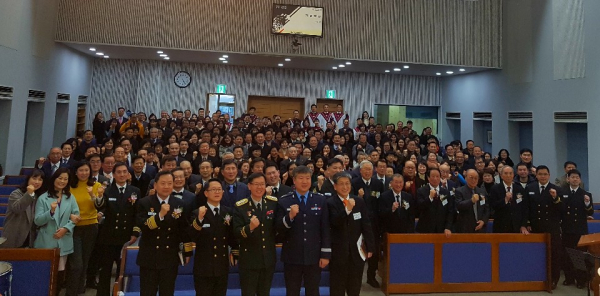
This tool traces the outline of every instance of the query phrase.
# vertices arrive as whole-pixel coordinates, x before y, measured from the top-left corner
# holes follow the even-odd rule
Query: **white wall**
[[[22,165],[28,92],[30,90],[39,90],[47,92],[43,115],[37,119],[36,123],[41,131],[41,145],[32,149],[39,149],[38,157],[47,154],[53,143],[57,93],[68,93],[74,99],[69,105],[67,135],[74,135],[77,100],[78,95],[89,95],[90,91],[92,60],[86,56],[54,42],[56,23],[57,0],[38,1],[32,0],[0,0],[0,85],[14,88],[13,100],[10,108],[0,110],[0,116],[10,117],[9,127],[8,135],[0,140],[0,145],[7,143],[4,166],[6,174],[17,174]],[[32,166],[31,157],[27,158],[25,165]]]

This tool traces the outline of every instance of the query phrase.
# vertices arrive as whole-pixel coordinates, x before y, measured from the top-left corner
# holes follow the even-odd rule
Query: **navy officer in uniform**
[[[238,252],[238,244],[233,234],[232,218],[233,214],[233,209],[220,203],[224,192],[220,180],[213,178],[208,180],[202,188],[202,193],[207,199],[207,204],[198,208],[193,211],[193,219],[190,230],[192,239],[196,243],[196,247],[194,261],[194,283],[197,296],[205,295],[210,296],[226,295],[228,282],[229,264],[234,265]]]
[[[327,266],[331,257],[331,246],[329,216],[327,206],[326,197],[320,194],[310,192],[312,172],[307,166],[297,166],[293,172],[293,179],[296,190],[281,197],[279,201],[278,214],[276,220],[277,231],[284,236],[281,259],[284,264],[284,272],[286,287],[286,296],[299,296],[302,284],[304,284],[306,296],[319,296],[319,284],[321,277],[321,269]]]
[[[140,296],[155,296],[158,291],[160,296],[174,295],[175,282],[180,264],[187,264],[192,254],[192,245],[189,239],[188,230],[189,223],[184,215],[184,204],[182,200],[172,196],[174,177],[170,172],[165,170],[160,172],[156,175],[154,184],[155,194],[143,198],[138,201],[137,218],[137,224],[143,234],[139,244],[139,252],[136,263],[140,266]],[[182,254],[179,256],[180,250]]]
[[[562,200],[564,204],[563,211],[563,218],[561,226],[562,232],[562,243],[565,248],[569,248],[576,249],[581,236],[588,234],[587,216],[592,216],[594,212],[593,206],[592,195],[581,187],[581,174],[578,170],[574,169],[567,172],[567,181],[569,185],[567,187],[563,187]],[[573,264],[567,254],[564,254],[563,267],[565,278],[563,285],[571,285],[577,283],[577,287],[581,289],[585,287],[586,281],[586,275],[578,271],[574,270]]]
[[[239,262],[242,296],[269,296],[276,262],[275,221],[278,198],[266,194],[266,177],[261,173],[253,173],[248,178],[248,187],[250,191],[250,197],[237,201],[234,212],[233,221],[234,234],[240,241],[240,249]]]
[[[125,243],[131,244],[135,243],[140,234],[141,229],[135,225],[136,221],[136,202],[141,196],[140,190],[136,187],[126,183],[130,175],[126,163],[121,162],[114,165],[113,170],[113,175],[114,181],[106,190],[98,206],[98,210],[104,214],[104,224],[100,229],[97,241],[99,245],[99,265],[100,269],[99,283],[97,287],[97,296],[105,295],[108,296],[112,294],[110,286],[111,282],[111,272],[113,267],[113,263],[117,262],[117,270],[120,266],[121,251]]]

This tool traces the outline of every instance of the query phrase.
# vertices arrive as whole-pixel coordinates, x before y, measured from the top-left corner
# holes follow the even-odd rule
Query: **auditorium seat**
[[[6,214],[7,210],[7,205],[1,204],[0,207],[0,214]]]
[[[3,227],[4,226],[4,222],[6,217],[4,214],[1,214],[0,217],[0,227]]]
[[[27,176],[21,175],[6,175],[3,182],[4,185],[15,185],[19,186],[20,185],[26,180]]]
[[[125,267],[122,273],[125,285],[123,288],[126,296],[139,296],[140,287],[139,268],[136,262],[139,247],[129,247],[125,256]],[[193,264],[191,263],[186,266],[179,266],[179,273],[175,285],[176,295],[189,296],[195,295],[193,275]],[[279,260],[281,248],[277,247],[277,258],[278,258],[272,283],[271,295],[276,296],[286,296],[284,273],[283,275],[284,267],[283,263]],[[236,266],[230,268],[228,280],[228,288],[227,295],[241,295],[239,268]],[[322,271],[320,286],[320,295],[329,295],[329,272],[327,268]],[[303,288],[300,295],[305,295]]]
[[[9,196],[7,195],[0,195],[0,204],[8,204],[9,198]]]
[[[19,174],[22,175],[28,176],[31,175],[31,174],[35,168],[31,167],[25,167],[21,168],[21,169]]]
[[[19,187],[16,185],[0,185],[0,196],[6,195],[7,197],[13,191]]]
[[[597,211],[594,211],[593,216],[594,220],[600,220],[600,212],[599,210],[595,210]]]

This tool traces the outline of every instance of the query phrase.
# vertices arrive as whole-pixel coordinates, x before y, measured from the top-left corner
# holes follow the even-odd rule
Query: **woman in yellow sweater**
[[[72,169],[73,176],[71,178],[71,193],[75,198],[80,211],[80,221],[77,222],[74,232],[73,238],[74,252],[68,256],[69,267],[67,272],[66,285],[66,296],[74,296],[80,294],[85,293],[85,288],[86,272],[89,260],[94,247],[98,231],[98,213],[96,207],[96,203],[101,201],[98,197],[103,195],[104,189],[100,183],[96,182],[91,179],[91,168],[88,162],[83,161],[76,164]]]

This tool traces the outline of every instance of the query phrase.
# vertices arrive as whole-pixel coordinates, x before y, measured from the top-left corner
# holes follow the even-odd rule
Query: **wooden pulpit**
[[[596,256],[600,256],[600,233],[593,233],[595,234],[582,235],[577,246],[580,247],[587,247],[588,252]],[[593,278],[591,284],[595,296],[600,296],[600,291],[599,287],[600,283],[600,277],[597,272],[600,267],[600,263],[595,259],[595,265],[593,274]]]

